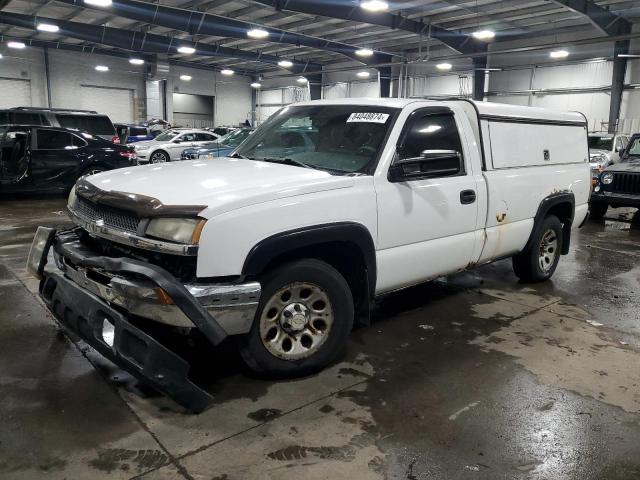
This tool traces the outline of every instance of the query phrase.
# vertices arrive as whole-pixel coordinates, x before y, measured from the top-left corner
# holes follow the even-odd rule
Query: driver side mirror
[[[177,144],[183,143],[182,142],[182,140],[180,139],[174,139],[172,142],[172,143]]]
[[[441,177],[454,176],[462,173],[462,157],[459,151],[451,150],[423,150],[419,157],[394,160],[389,171],[389,180],[393,182],[399,182],[411,180]]]

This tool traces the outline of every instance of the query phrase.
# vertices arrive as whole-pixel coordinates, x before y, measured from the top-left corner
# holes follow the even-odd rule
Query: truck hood
[[[604,154],[604,155],[608,155],[610,152],[600,149],[590,149],[589,154],[590,152],[590,156]]]
[[[620,163],[615,164],[605,169],[606,172],[627,172],[640,173],[640,157],[636,157],[636,159],[629,161],[624,161]]]
[[[294,196],[350,187],[354,184],[354,177],[335,176],[323,171],[287,165],[224,157],[211,161],[194,160],[142,166],[113,170],[88,177],[84,180],[103,191],[136,194],[129,197],[141,196],[155,198],[164,205],[203,205],[200,215],[207,218],[229,211],[255,204]]]

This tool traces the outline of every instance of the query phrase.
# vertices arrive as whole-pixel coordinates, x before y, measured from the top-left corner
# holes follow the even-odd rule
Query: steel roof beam
[[[59,27],[59,34],[68,37],[131,51],[149,54],[177,54],[177,47],[184,46],[195,48],[194,55],[212,57],[222,57],[239,59],[258,62],[276,66],[282,58],[276,56],[214,45],[173,38],[155,34],[139,32],[124,29],[73,22],[6,12],[0,12],[0,23],[32,30],[36,30],[36,26],[40,21],[54,24]],[[294,73],[301,73],[308,70],[319,70],[322,65],[292,60]]]
[[[247,31],[258,26],[269,33],[269,37],[260,41],[301,46],[337,53],[367,63],[355,54],[359,47],[349,44],[296,33],[247,21],[238,20],[218,15],[134,0],[113,0],[111,5],[107,7],[100,7],[89,5],[80,0],[58,0],[59,2],[83,8],[87,8],[129,19],[188,33],[192,35],[203,35],[233,38],[245,40],[250,39],[247,35]],[[378,52],[373,62],[384,61],[391,61],[392,55],[385,52]]]
[[[601,32],[608,36],[614,36],[627,34],[631,32],[631,23],[627,20],[619,16],[614,14],[590,0],[551,0],[555,3],[565,6],[571,10],[584,16]]]
[[[419,35],[429,35],[443,43],[459,53],[470,54],[483,50],[486,44],[475,39],[471,36],[460,32],[447,30],[436,25],[424,23],[423,21],[413,20],[394,13],[374,13],[363,10],[357,5],[316,0],[254,0],[259,3],[270,6],[276,9],[327,17],[381,26],[396,30],[404,30]]]

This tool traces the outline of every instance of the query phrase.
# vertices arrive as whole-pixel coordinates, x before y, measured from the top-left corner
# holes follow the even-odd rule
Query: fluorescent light
[[[616,55],[620,58],[640,58],[640,54],[621,54],[623,53]]]
[[[0,59],[4,58],[3,57],[2,53],[1,55],[0,53]]]
[[[261,88],[262,84],[258,82],[254,82],[249,85],[253,88]]]
[[[230,76],[234,74],[235,73],[234,70],[228,69],[224,69],[219,72],[223,75],[228,76]]]
[[[112,0],[84,0],[84,3],[88,5],[98,6],[103,7],[111,6],[112,2]]]
[[[386,1],[376,0],[368,0],[361,2],[360,7],[368,11],[375,12],[379,12],[388,10],[389,5]]]
[[[355,51],[356,55],[364,57],[369,57],[373,55],[373,50],[367,48],[363,48]]]
[[[301,76],[297,78],[297,82],[303,84],[307,83],[309,81],[303,76]]]
[[[44,23],[39,23],[36,28],[40,31],[49,32],[53,32],[51,33],[58,32],[60,28],[56,25]]]
[[[370,73],[366,71],[361,71],[357,73],[357,76],[361,78],[368,78],[370,77]]]
[[[6,45],[10,48],[19,49],[23,49],[26,47],[25,43],[17,41],[9,41]]]
[[[178,47],[177,51],[180,53],[187,54],[192,54],[195,52],[195,48],[194,47],[186,46],[180,46],[182,47]]]
[[[555,59],[559,59],[568,57],[570,53],[566,50],[555,50],[550,52],[550,57]]]
[[[446,63],[440,63],[436,65],[436,67],[438,70],[445,71],[451,70],[452,66],[452,64],[448,63],[444,62]]]
[[[180,75],[180,80],[185,81],[191,81],[192,77],[193,76],[187,75]]]
[[[257,28],[253,28],[247,32],[247,35],[252,38],[259,39],[263,39],[268,37],[269,36],[269,32],[263,29]]]
[[[109,67],[104,65],[97,65],[96,67],[95,65],[95,70],[101,72],[105,72],[109,71]]]
[[[143,59],[137,58],[131,58],[130,60],[129,58],[129,63],[135,65],[141,65],[145,63]]]
[[[473,37],[480,40],[489,40],[494,38],[495,36],[495,32],[491,30],[480,30],[478,31],[474,31],[472,34]]]
[[[292,62],[288,60],[282,60],[278,62],[278,64],[279,66],[285,68],[289,68],[293,66],[293,62]]]

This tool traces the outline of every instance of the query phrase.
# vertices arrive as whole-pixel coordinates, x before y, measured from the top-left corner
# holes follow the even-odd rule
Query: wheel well
[[[306,258],[312,258],[324,261],[336,269],[346,280],[350,288],[353,297],[357,324],[369,324],[369,313],[370,287],[367,272],[367,268],[364,256],[359,246],[352,242],[333,241],[293,249],[273,258],[264,268],[263,272],[271,270],[289,262]]]
[[[571,236],[571,230],[574,214],[574,207],[572,203],[567,201],[568,202],[560,202],[553,205],[546,211],[545,217],[549,215],[554,215],[559,219],[563,226],[562,245],[562,249],[561,253],[564,255],[568,254]]]

